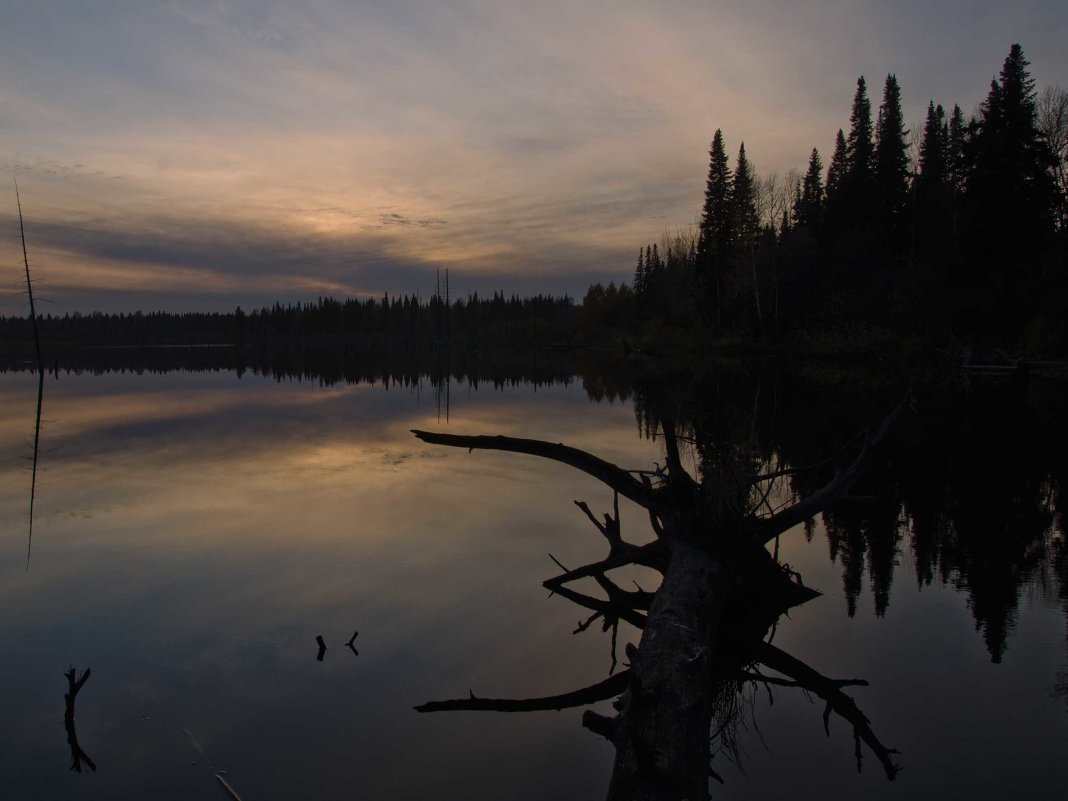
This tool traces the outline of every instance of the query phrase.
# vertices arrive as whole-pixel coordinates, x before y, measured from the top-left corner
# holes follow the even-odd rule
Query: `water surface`
[[[581,382],[499,387],[452,382],[446,415],[434,386],[282,381],[228,372],[59,374],[46,380],[32,551],[27,565],[27,527],[37,376],[26,372],[0,374],[0,522],[0,682],[6,723],[0,730],[0,782],[6,799],[224,797],[214,778],[219,770],[242,798],[603,798],[613,758],[612,746],[580,727],[580,710],[527,714],[415,713],[419,702],[467,695],[525,697],[560,693],[601,680],[612,665],[610,637],[598,625],[572,636],[587,613],[540,587],[559,570],[547,554],[572,567],[604,556],[605,543],[571,502],[578,498],[605,512],[612,498],[600,483],[557,464],[517,455],[434,448],[412,438],[411,428],[546,438],[589,450],[624,467],[645,468],[663,460],[660,442],[642,436],[631,401],[594,402]],[[857,774],[850,730],[838,719],[824,737],[821,706],[797,691],[749,689],[740,768],[717,756],[722,798],[988,798],[1059,793],[1068,783],[1062,756],[1068,737],[1068,708],[1055,689],[1064,681],[1065,619],[1056,569],[1045,567],[1022,581],[997,663],[975,615],[975,582],[918,581],[909,518],[902,513],[890,551],[892,580],[879,579],[878,555],[861,553],[860,587],[848,572],[844,545],[832,561],[823,519],[782,538],[780,557],[825,594],[778,623],[774,642],[830,676],[865,678],[871,686],[850,690],[884,742],[899,749],[904,772],[891,785],[871,758]],[[100,769],[73,774],[63,726],[64,671],[71,665],[93,672],[77,699],[78,739]],[[651,537],[643,512],[624,502],[623,534],[643,542]],[[647,570],[621,576],[653,590]],[[622,626],[617,655],[639,633]],[[329,646],[317,662],[316,634]],[[344,646],[356,629],[358,655]],[[1047,535],[1058,538],[1059,515]]]

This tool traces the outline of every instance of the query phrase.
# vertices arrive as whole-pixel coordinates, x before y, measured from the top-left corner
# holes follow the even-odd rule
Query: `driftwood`
[[[758,483],[788,474],[779,470],[746,482],[717,482],[716,486],[737,487],[744,497],[715,499],[682,468],[676,435],[669,421],[663,423],[667,468],[650,471],[626,471],[591,454],[561,444],[499,436],[468,436],[412,431],[420,439],[430,444],[521,453],[559,461],[597,478],[614,491],[613,512],[599,519],[584,501],[574,502],[609,544],[606,558],[547,579],[545,587],[594,613],[576,631],[583,631],[599,618],[613,631],[613,669],[615,665],[615,630],[621,620],[642,631],[638,647],[628,646],[629,669],[584,689],[547,698],[497,699],[470,698],[424,704],[418,711],[475,710],[507,712],[562,708],[593,703],[618,695],[611,718],[587,709],[582,725],[612,742],[617,753],[607,799],[707,799],[711,753],[710,734],[715,710],[736,693],[740,681],[804,689],[826,700],[825,724],[833,711],[853,726],[858,768],[862,743],[874,753],[891,780],[899,770],[858,707],[841,689],[863,682],[832,680],[763,640],[781,613],[818,595],[766,552],[765,544],[844,497],[871,462],[878,447],[905,407],[898,406],[865,441],[851,465],[819,491],[767,516],[767,489],[755,504],[745,498]],[[621,495],[647,509],[656,540],[642,547],[626,542],[621,531],[617,497]],[[664,579],[656,593],[621,590],[605,574],[625,564],[642,564],[660,571]],[[567,587],[574,580],[593,577],[607,597],[600,600]],[[786,678],[764,676],[761,665]]]

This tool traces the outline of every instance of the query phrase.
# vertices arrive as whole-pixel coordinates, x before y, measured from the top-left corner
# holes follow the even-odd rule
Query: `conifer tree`
[[[919,173],[916,179],[916,202],[913,247],[914,255],[918,255],[930,264],[942,264],[953,245],[952,204],[952,192],[949,175],[948,155],[949,151],[947,126],[943,107],[930,100],[919,152]]]
[[[710,161],[699,233],[699,253],[712,253],[725,250],[730,245],[731,199],[732,175],[728,162],[721,130],[717,128],[709,151]]]
[[[964,166],[964,149],[967,132],[967,128],[959,105],[955,104],[948,123],[946,162],[947,178],[953,190],[960,192],[963,188]]]
[[[756,204],[755,184],[751,166],[747,158],[743,141],[740,147],[731,191],[732,225],[735,236],[735,241],[739,249],[746,249],[754,242],[760,230],[759,219]]]
[[[637,264],[635,270],[633,283],[634,292],[640,303],[643,300],[646,292],[646,280],[645,267],[642,249],[640,247]]]
[[[906,140],[907,131],[904,126],[899,87],[895,75],[889,73],[884,84],[883,101],[879,111],[874,158],[874,175],[880,212],[891,240],[900,243],[903,233],[904,219],[908,205],[909,193],[909,162]]]
[[[824,196],[822,173],[822,163],[817,149],[813,148],[811,153],[807,172],[803,178],[801,192],[795,203],[795,218],[799,226],[806,228],[811,232],[815,232],[818,228],[822,219]]]
[[[871,199],[871,186],[874,169],[874,155],[873,132],[870,101],[867,96],[865,79],[862,75],[858,80],[850,120],[850,131],[846,139],[846,187],[853,203],[860,204],[862,208],[857,210],[866,212]]]
[[[716,129],[709,152],[710,159],[703,208],[699,227],[695,271],[699,294],[702,298],[706,320],[715,320],[717,325],[721,323],[722,273],[732,247],[731,221],[732,210],[731,205],[732,177],[721,129]]]
[[[1021,264],[1030,260],[1041,243],[1052,233],[1056,190],[1050,177],[1051,154],[1038,128],[1034,84],[1027,70],[1029,65],[1020,46],[1013,44],[997,81],[993,81],[987,98],[980,108],[980,115],[964,148],[966,202],[970,228],[976,242],[983,242],[982,249],[988,256]]]
[[[759,216],[756,205],[756,189],[752,170],[746,155],[744,141],[740,146],[731,194],[732,200],[732,231],[734,236],[735,264],[735,280],[741,282],[741,277],[747,269],[751,276],[755,310],[758,325],[762,325],[762,314],[755,255],[756,243],[761,231]]]
[[[828,170],[826,185],[826,196],[829,203],[838,199],[843,188],[848,170],[848,157],[847,150],[848,146],[842,129],[839,129],[837,135],[834,148]]]
[[[964,148],[964,244],[968,257],[969,276],[964,289],[963,311],[966,324],[974,330],[1006,336],[1019,335],[1035,304],[1043,300],[1037,289],[1042,269],[1042,257],[1053,237],[1057,191],[1050,174],[1051,154],[1038,128],[1034,88],[1021,47],[1013,44],[998,79],[993,81],[986,101],[980,107],[979,118],[971,124]],[[996,315],[991,315],[991,298],[997,298]]]
[[[922,185],[941,188],[948,180],[947,158],[949,154],[944,110],[941,105],[935,106],[932,99],[929,103],[919,155],[919,179]]]
[[[820,236],[821,240],[825,245],[836,240],[846,225],[849,200],[847,188],[848,178],[848,146],[843,130],[838,129],[835,144],[828,170],[825,188],[823,223]]]

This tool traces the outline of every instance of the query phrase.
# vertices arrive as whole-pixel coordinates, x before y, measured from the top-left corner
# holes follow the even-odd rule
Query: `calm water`
[[[28,506],[37,379],[30,373],[0,373],[0,709],[0,797],[5,799],[224,798],[218,770],[244,800],[295,798],[583,799],[604,797],[613,757],[612,746],[580,727],[581,710],[524,714],[464,713],[417,714],[411,707],[426,701],[466,696],[527,697],[570,691],[605,678],[611,664],[610,637],[597,626],[572,636],[585,612],[540,587],[557,570],[548,553],[570,567],[603,557],[605,543],[571,502],[576,498],[607,511],[612,497],[599,482],[556,464],[516,455],[435,448],[412,438],[409,428],[538,437],[587,449],[626,468],[645,468],[662,459],[660,443],[641,437],[631,401],[593,402],[581,383],[498,388],[452,383],[447,420],[435,388],[282,382],[248,374],[171,372],[164,374],[64,375],[46,379],[32,549],[27,567]],[[898,749],[904,770],[891,785],[870,755],[857,774],[850,728],[837,718],[823,734],[822,704],[793,689],[758,690],[744,719],[742,770],[717,756],[721,798],[989,798],[1058,796],[1068,784],[1068,705],[1065,701],[1065,617],[1056,570],[1041,560],[1017,586],[997,662],[991,661],[990,620],[977,628],[978,570],[919,582],[909,519],[902,515],[888,556],[893,578],[834,521],[835,560],[821,519],[782,538],[780,557],[825,594],[779,622],[774,642],[828,675],[871,682],[850,690],[883,742]],[[99,771],[73,774],[63,721],[64,671],[71,665],[93,671],[77,699],[77,736]],[[623,534],[646,541],[645,514],[625,503]],[[651,590],[651,575],[634,568],[627,578]],[[622,627],[617,652],[638,636]],[[329,646],[318,662],[316,634]],[[357,655],[344,646],[355,629]],[[1052,516],[1046,546],[1061,524]]]

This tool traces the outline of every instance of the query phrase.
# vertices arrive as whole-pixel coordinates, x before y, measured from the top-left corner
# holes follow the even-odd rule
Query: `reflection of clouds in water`
[[[549,480],[513,492],[507,469],[494,468],[488,486],[454,473],[459,457],[417,444],[407,430],[434,419],[435,409],[403,394],[266,383],[227,394],[235,379],[227,374],[199,381],[173,374],[134,381],[124,405],[115,384],[89,376],[66,379],[56,426],[61,433],[64,409],[73,415],[68,439],[79,444],[53,466],[42,502],[49,509],[28,578],[17,581],[0,542],[0,609],[34,609],[32,628],[0,613],[0,632],[20,631],[18,653],[0,663],[0,682],[22,686],[27,702],[8,705],[0,748],[38,741],[39,709],[55,701],[46,666],[75,653],[109,682],[79,701],[79,721],[97,751],[123,755],[122,779],[157,787],[182,726],[194,731],[212,757],[228,765],[243,794],[333,795],[350,786],[352,771],[390,796],[439,795],[446,756],[448,774],[536,788],[544,767],[513,751],[504,721],[449,721],[448,732],[409,711],[420,700],[475,682],[506,691],[565,688],[604,668],[604,641],[571,639],[574,612],[564,603],[545,604],[539,582],[553,572],[544,557],[545,538],[564,538],[578,551],[599,549],[572,511],[569,482]],[[588,769],[571,760],[604,760],[598,745],[571,720],[519,721],[527,747],[572,766],[581,786]],[[631,430],[629,410],[596,408],[574,387],[550,401],[548,415],[571,403],[601,430]],[[471,405],[517,407],[503,417],[530,417],[534,397],[522,388],[505,393],[487,392]],[[129,413],[140,403],[152,422],[115,427],[106,407]],[[4,481],[0,513],[23,501],[23,485]],[[339,647],[356,627],[361,631],[359,661]],[[332,646],[323,663],[314,662],[316,633]],[[199,789],[178,776],[173,792],[193,796]],[[281,775],[257,767],[283,761],[293,769]],[[529,507],[531,491],[559,501]],[[152,718],[143,726],[121,725],[134,713]],[[309,709],[352,709],[354,714],[309,714]],[[534,638],[566,649],[550,648],[532,652]],[[508,571],[484,571],[486,563],[510,565]],[[574,561],[568,543],[551,546]],[[120,793],[106,776],[101,791]],[[482,758],[495,763],[488,779]]]

